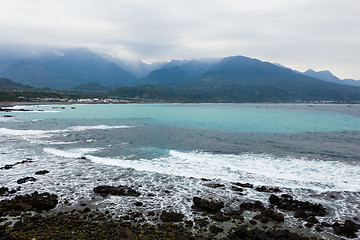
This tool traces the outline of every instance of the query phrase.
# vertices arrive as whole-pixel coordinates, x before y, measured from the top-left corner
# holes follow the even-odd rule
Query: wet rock
[[[9,188],[5,187],[0,187],[0,196],[5,195],[13,194],[17,192],[17,190],[13,189],[14,190],[9,190]]]
[[[210,223],[209,222],[207,219],[203,218],[195,218],[194,220],[195,224],[203,228],[208,227],[206,226]]]
[[[208,201],[204,199],[202,199],[198,197],[193,197],[193,203],[194,203],[193,207],[197,209],[198,209],[212,213],[214,213],[218,212],[224,207],[224,203],[222,201],[218,201],[212,200]]]
[[[123,240],[134,240],[136,239],[135,236],[131,230],[127,228],[124,228],[120,230],[116,239]]]
[[[237,182],[232,184],[234,184],[234,185],[246,188],[253,188],[253,185],[249,183],[243,183]]]
[[[33,177],[26,177],[24,178],[18,179],[17,182],[19,184],[21,184],[31,181],[35,182],[37,180]]]
[[[276,205],[280,203],[280,198],[277,196],[272,194],[269,198],[270,205],[271,204]]]
[[[98,186],[93,189],[94,192],[104,197],[108,195],[125,196],[132,196],[137,197],[141,195],[140,193],[133,189],[129,187],[120,185],[120,186],[117,187],[113,186],[108,186],[104,185],[102,186]]]
[[[266,223],[270,221],[283,222],[284,222],[284,214],[276,212],[271,209],[264,209],[266,210],[262,210],[261,213],[255,216],[254,219],[260,220],[262,223]]]
[[[211,233],[216,234],[217,234],[224,231],[224,229],[215,225],[211,225],[209,229]]]
[[[199,180],[204,181],[212,181],[210,179],[202,178]]]
[[[256,191],[261,192],[271,192],[275,193],[280,192],[282,191],[278,188],[276,186],[275,188],[262,186],[260,187],[256,187],[256,189],[255,187]]]
[[[7,187],[0,187],[0,196],[6,194],[9,190]]]
[[[239,188],[239,187],[232,186],[231,189],[234,191],[238,192],[242,192],[245,190],[243,188]]]
[[[181,222],[183,220],[184,216],[184,214],[180,213],[173,212],[169,212],[163,211],[160,216],[160,218],[162,221],[163,222]]]
[[[25,158],[27,159],[20,162],[18,162],[14,164],[8,164],[3,167],[0,167],[0,170],[6,169],[5,170],[11,169],[15,166],[21,164],[27,163],[29,162],[33,162],[31,158]]]
[[[20,195],[10,200],[4,200],[0,201],[0,216],[6,214],[4,215],[8,214],[13,211],[31,211],[29,210],[36,211],[49,210],[55,208],[58,202],[58,196],[53,194],[48,193],[44,193],[40,194],[37,192],[35,192],[30,195],[26,194],[27,195]]]
[[[11,115],[3,115],[3,117],[10,118],[14,116]]]
[[[141,202],[135,202],[135,206],[139,206],[137,207],[142,206],[143,206],[143,203]]]
[[[351,220],[346,220],[343,225],[337,222],[335,222],[332,226],[335,234],[344,236],[350,238],[355,238],[357,237],[356,233],[360,228],[360,226]]]
[[[241,210],[259,211],[265,210],[265,208],[263,204],[259,201],[255,201],[254,203],[250,202],[246,202],[241,204],[240,207]]]
[[[276,205],[277,206],[281,209],[293,211],[297,211],[296,213],[297,217],[321,216],[325,216],[326,214],[326,208],[324,207],[320,204],[314,204],[307,201],[305,202],[297,200],[293,200],[292,198],[286,198],[282,197],[280,198],[275,195],[271,195],[269,199],[269,201],[272,205]]]
[[[218,183],[210,183],[206,184],[202,184],[205,186],[212,188],[220,188],[225,187],[225,185]]]
[[[230,240],[240,239],[249,240],[254,240],[252,239],[261,240],[274,239],[281,240],[285,240],[289,239],[296,240],[309,240],[309,238],[304,236],[302,236],[296,233],[293,233],[288,230],[270,230],[266,231],[258,228],[247,228],[249,227],[245,225],[241,225],[243,226],[238,227],[235,231],[231,233],[225,238],[223,239]]]
[[[47,170],[41,170],[34,173],[37,175],[43,175],[49,173],[49,171]]]

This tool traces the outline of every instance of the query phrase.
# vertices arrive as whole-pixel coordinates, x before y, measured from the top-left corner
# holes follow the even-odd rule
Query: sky
[[[0,45],[9,46],[63,48],[83,47],[119,58],[131,60],[140,59],[148,63],[176,59],[220,58],[230,56],[241,55],[281,64],[296,70],[304,71],[310,68],[317,70],[329,70],[340,78],[349,78],[360,80],[360,0],[156,0],[17,0],[0,0]]]

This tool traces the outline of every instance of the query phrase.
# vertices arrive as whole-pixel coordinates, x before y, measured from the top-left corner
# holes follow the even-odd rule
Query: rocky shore
[[[238,208],[229,208],[230,203],[226,198],[217,200],[202,196],[193,196],[191,204],[193,213],[196,217],[192,220],[188,220],[181,211],[169,211],[162,209],[155,211],[137,211],[138,207],[142,207],[145,203],[135,200],[143,193],[135,188],[123,185],[116,186],[100,185],[93,188],[93,192],[103,199],[112,196],[128,198],[130,204],[135,202],[134,210],[117,217],[116,213],[101,209],[90,203],[81,203],[73,205],[66,201],[60,201],[59,196],[48,192],[27,194],[19,194],[25,182],[37,181],[34,177],[30,176],[18,180],[19,189],[10,189],[5,186],[0,187],[0,195],[3,199],[0,203],[0,239],[142,239],[221,239],[225,240],[240,239],[292,239],[296,240],[315,239],[328,239],[317,233],[325,231],[330,233],[329,238],[334,239],[359,238],[358,232],[360,228],[355,219],[349,219],[343,222],[324,222],[319,219],[328,214],[328,210],[320,204],[297,200],[295,195],[283,194],[281,189],[265,186],[254,186],[249,183],[233,183],[232,190],[241,196],[246,188],[251,188],[257,191],[267,193],[269,197],[267,202],[253,201],[248,199],[240,204]],[[15,165],[32,163],[30,158],[15,164],[0,167],[0,171],[11,171]],[[220,183],[213,183],[208,179],[202,179],[205,187],[216,188],[225,187]],[[302,222],[297,227],[293,227],[289,215]],[[42,175],[50,172],[46,170],[38,170],[35,175]]]

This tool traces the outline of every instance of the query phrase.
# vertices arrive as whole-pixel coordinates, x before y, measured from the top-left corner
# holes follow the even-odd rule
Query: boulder
[[[317,204],[311,203],[307,201],[306,202],[297,200],[293,200],[292,198],[284,197],[279,198],[275,195],[271,195],[269,199],[269,201],[272,205],[276,205],[277,206],[281,209],[293,211],[297,211],[295,212],[296,217],[300,217],[319,216],[325,216],[326,214],[326,208],[321,205],[322,204]]]
[[[49,173],[49,171],[47,170],[41,170],[34,173],[37,175],[43,175]]]
[[[108,195],[125,196],[132,196],[137,197],[141,195],[140,193],[133,189],[129,187],[120,185],[121,186],[114,187],[116,186],[108,186],[104,185],[102,186],[98,186],[93,189],[94,192],[104,197]]]
[[[357,237],[356,233],[360,228],[360,226],[351,220],[346,220],[343,225],[337,222],[335,222],[332,226],[335,234],[344,236],[350,238],[355,238]]]
[[[212,213],[214,213],[218,212],[224,207],[224,203],[222,201],[218,201],[212,200],[208,201],[204,199],[202,199],[198,197],[193,197],[193,203],[194,203],[193,207],[197,209],[198,209]]]
[[[18,184],[22,184],[30,181],[35,181],[37,180],[33,177],[26,177],[24,178],[18,179],[17,182]]]
[[[183,220],[184,216],[184,214],[175,212],[169,212],[163,211],[160,216],[160,218],[162,221],[163,222],[181,222]]]

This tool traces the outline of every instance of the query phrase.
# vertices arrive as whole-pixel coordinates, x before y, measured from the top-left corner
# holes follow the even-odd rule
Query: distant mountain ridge
[[[85,49],[70,49],[66,50],[59,50],[25,58],[13,58],[6,56],[0,57],[0,77],[8,78],[19,84],[40,88],[50,88],[56,90],[68,91],[76,93],[109,94],[113,96],[140,97],[172,100],[220,102],[262,102],[267,101],[271,102],[332,100],[337,101],[358,101],[360,97],[360,82],[353,80],[341,80],[328,71],[317,72],[310,69],[304,73],[285,67],[280,64],[275,64],[243,56],[233,56],[220,59],[174,60],[167,63],[146,64],[140,61],[123,61],[100,55]]]
[[[0,78],[0,90],[30,90],[34,89],[30,86],[17,83],[9,79],[5,78]]]
[[[69,89],[81,84],[92,82],[96,82],[105,86],[112,87],[128,86],[134,84],[135,78],[128,72],[119,67],[119,66],[103,57],[84,49],[66,50],[62,53],[49,55],[43,57],[39,57],[28,59],[20,59],[17,63],[7,67],[0,73],[2,77],[7,77],[19,83],[30,85],[34,87],[48,87],[53,89],[62,90]]]
[[[328,70],[320,71],[317,72],[311,69],[309,69],[303,73],[304,75],[319,79],[325,81],[334,83],[339,84],[347,85],[351,86],[355,86],[360,87],[360,81],[358,81],[350,79],[346,79],[342,80],[335,76],[329,71]]]

